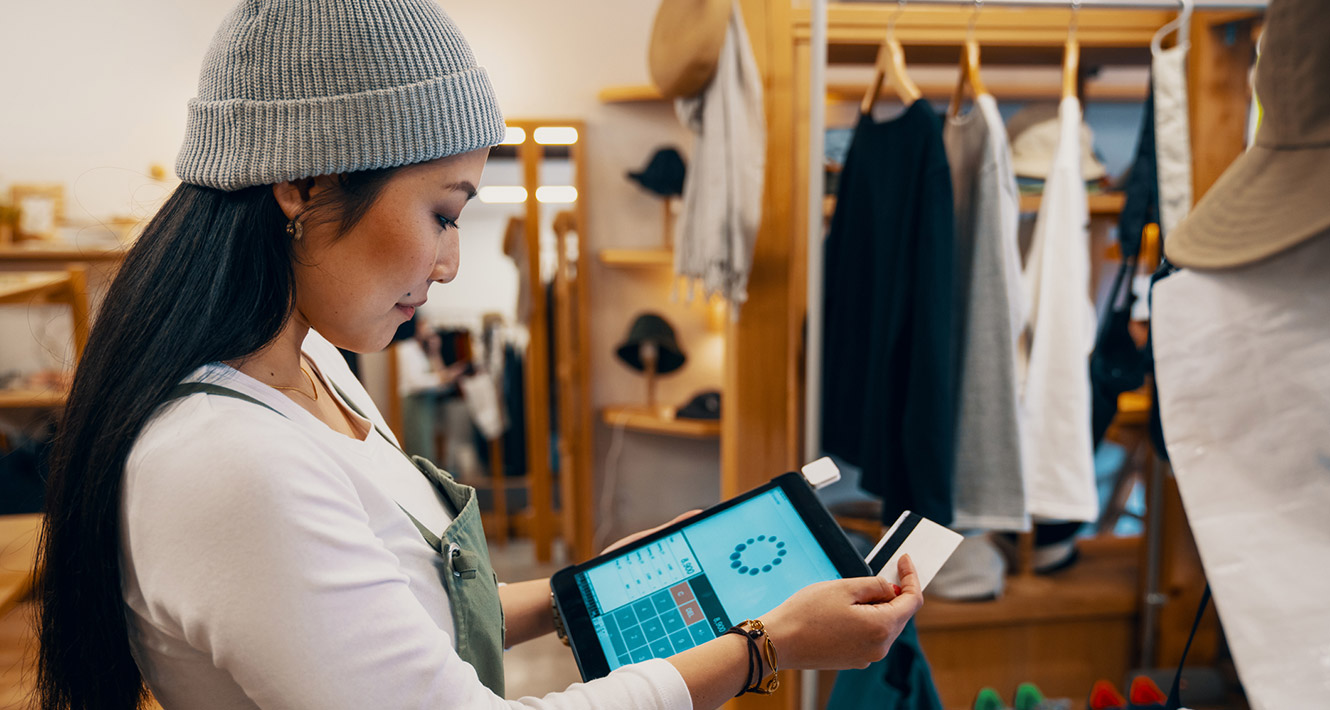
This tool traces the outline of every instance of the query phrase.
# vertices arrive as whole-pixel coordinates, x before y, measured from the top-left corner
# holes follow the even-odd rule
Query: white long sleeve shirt
[[[134,654],[154,695],[165,709],[316,708],[323,710],[381,708],[691,708],[687,687],[671,663],[660,660],[625,667],[604,678],[538,699],[506,701],[493,695],[455,651],[450,605],[438,576],[437,557],[399,507],[399,502],[431,528],[442,529],[450,519],[433,487],[388,441],[373,431],[362,441],[335,432],[279,392],[229,367],[214,363],[189,378],[214,382],[261,400],[282,414],[237,399],[195,394],[164,407],[145,427],[127,460],[122,505],[123,582]],[[303,347],[310,359],[386,432],[383,420],[338,353],[326,340],[312,332]]]

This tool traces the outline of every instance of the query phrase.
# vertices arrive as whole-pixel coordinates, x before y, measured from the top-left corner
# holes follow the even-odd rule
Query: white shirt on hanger
[[[1098,497],[1095,485],[1091,425],[1092,406],[1089,373],[1089,358],[1095,339],[1095,314],[1089,295],[1088,203],[1081,163],[1081,110],[1077,97],[1063,98],[1059,109],[1060,137],[1053,164],[1047,178],[1024,274],[1026,300],[1030,307],[1028,357],[1023,392],[1026,477],[1030,514],[1049,520],[1092,521],[1098,517]]]

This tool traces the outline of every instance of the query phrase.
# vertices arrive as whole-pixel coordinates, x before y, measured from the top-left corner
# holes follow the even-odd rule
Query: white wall
[[[149,215],[169,188],[147,178],[149,164],[161,164],[171,172],[184,130],[186,101],[195,94],[198,69],[212,32],[233,3],[229,0],[74,0],[60,3],[6,2],[0,60],[6,82],[0,120],[0,192],[13,182],[54,181],[68,186],[71,219],[89,221],[117,214]],[[659,143],[674,143],[687,150],[686,136],[667,105],[601,106],[595,95],[605,85],[646,83],[645,49],[656,2],[604,0],[554,3],[541,0],[492,0],[485,2],[442,2],[471,42],[479,62],[488,69],[506,115],[515,118],[578,118],[585,121],[589,251],[612,246],[654,246],[660,241],[660,204],[624,178],[626,170],[639,168]],[[642,380],[610,355],[636,313],[649,308],[661,311],[675,324],[691,363],[661,383],[661,400],[680,403],[699,388],[720,386],[721,348],[719,337],[705,330],[703,309],[669,302],[670,282],[663,273],[612,271],[596,265],[592,269],[593,404],[641,401]],[[718,493],[718,445],[713,442],[686,442],[629,432],[619,455],[621,519],[613,535],[673,516],[676,510],[714,500]],[[493,227],[507,218],[463,214],[463,273],[444,300],[471,298],[495,304],[505,278]],[[26,322],[0,318],[0,342],[26,340]],[[41,357],[0,346],[0,370]],[[384,387],[381,373],[371,372],[370,386]],[[598,451],[605,454],[606,432],[598,432]]]

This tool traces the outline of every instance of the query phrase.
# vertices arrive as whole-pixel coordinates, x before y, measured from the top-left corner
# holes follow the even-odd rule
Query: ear
[[[303,213],[309,206],[312,190],[315,189],[318,178],[303,178],[298,180],[279,183],[273,185],[274,196],[286,217],[291,219]]]

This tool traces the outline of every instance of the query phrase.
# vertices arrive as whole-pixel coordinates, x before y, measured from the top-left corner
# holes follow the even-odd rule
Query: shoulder
[[[165,404],[136,439],[125,465],[124,499],[127,507],[147,512],[181,504],[222,511],[233,507],[289,503],[319,490],[319,495],[355,499],[355,488],[343,467],[309,430],[279,413],[248,402],[219,396],[193,395]]]

